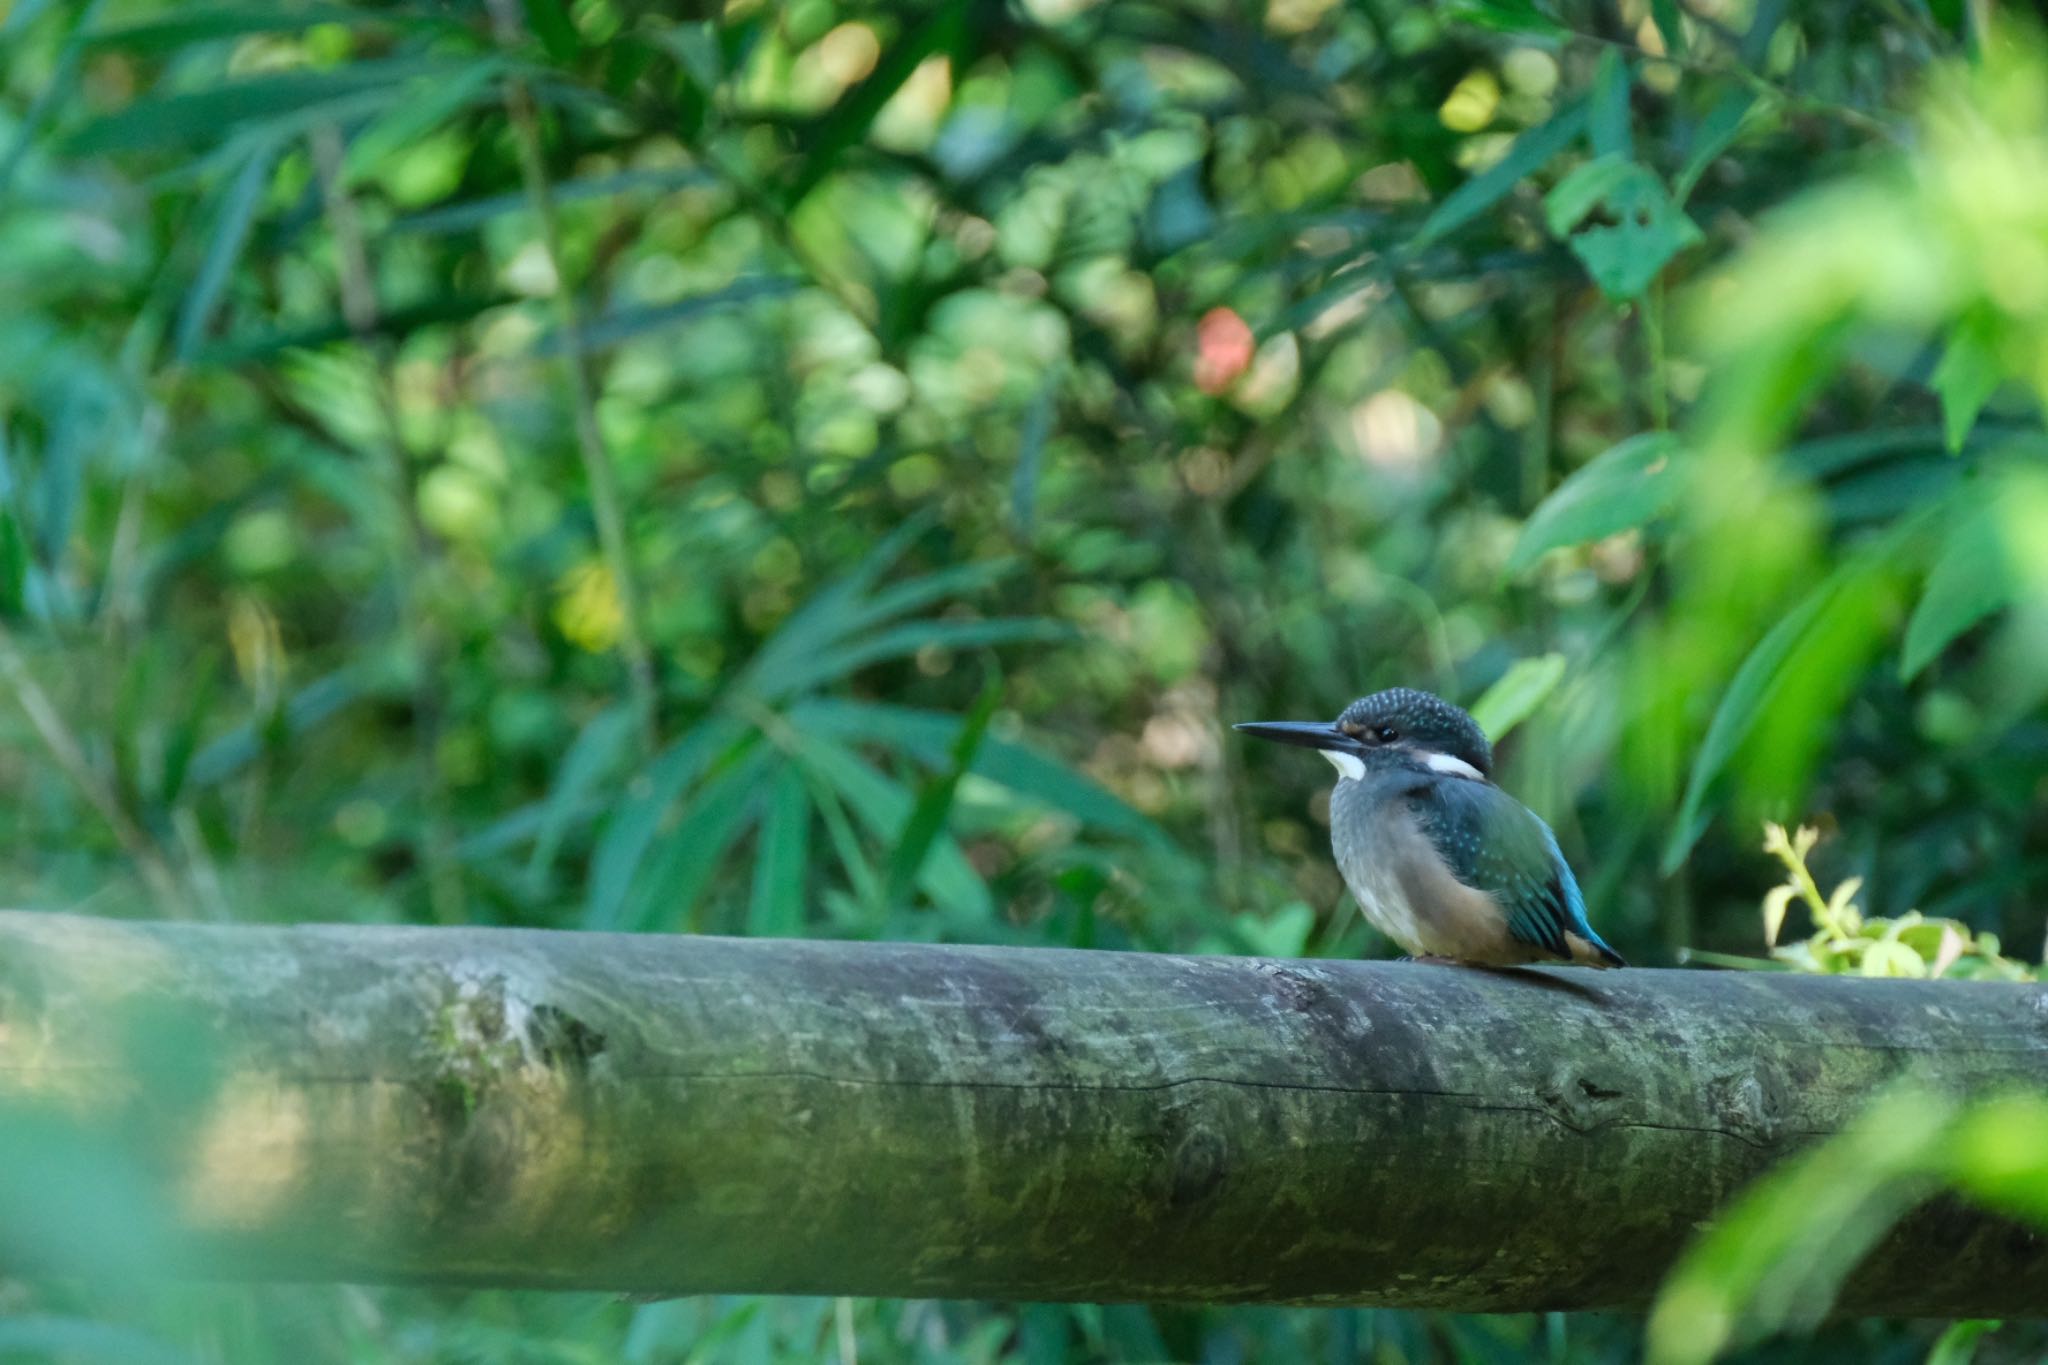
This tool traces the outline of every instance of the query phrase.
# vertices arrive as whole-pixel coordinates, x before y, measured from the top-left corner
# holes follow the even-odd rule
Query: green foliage
[[[1703,1365],[1733,1346],[1782,1332],[1811,1332],[1825,1319],[1841,1285],[1865,1254],[1905,1215],[1943,1187],[1965,1192],[1994,1208],[2048,1221],[2048,1170],[2039,1145],[2048,1138],[2048,1100],[2026,1093],[1962,1108],[1917,1077],[1873,1103],[1856,1125],[1773,1173],[1740,1197],[1675,1267],[1660,1294],[1648,1328],[1649,1358],[1658,1365]],[[1763,898],[1762,927],[1771,962],[1793,971],[1864,976],[2022,981],[2039,980],[2043,970],[2003,956],[1998,937],[1955,920],[1925,917],[1915,909],[1893,918],[1867,917],[1857,902],[1863,879],[1852,875],[1824,896],[1808,865],[1820,832],[1768,823],[1762,849],[1782,863],[1788,878]],[[1978,1338],[2001,1324],[1959,1321],[1935,1343],[1928,1365],[1971,1359]],[[1804,939],[1779,942],[1792,905],[1805,907],[1814,930]],[[1760,966],[1745,959],[1705,953],[1716,966]]]
[[[1567,240],[1596,283],[1612,300],[1638,299],[1679,251],[1702,240],[1698,229],[1671,200],[1655,173],[1621,155],[1610,153],[1580,164],[1554,187],[1545,199],[1546,219],[1552,234]],[[1597,213],[1601,225],[1585,225]]]
[[[1552,653],[1516,661],[1472,704],[1471,715],[1491,741],[1497,742],[1541,707],[1565,676],[1569,663],[1561,653]]]
[[[1953,919],[1927,918],[1915,909],[1893,918],[1866,917],[1856,899],[1863,885],[1862,877],[1849,876],[1824,897],[1806,862],[1819,838],[1818,830],[1803,826],[1790,835],[1782,825],[1768,823],[1763,848],[1785,866],[1788,880],[1765,895],[1762,911],[1764,940],[1774,960],[1799,971],[1884,977],[1979,979],[2018,981],[2037,979],[2041,971],[2002,955],[1998,937]],[[1813,932],[1802,940],[1779,942],[1791,905],[1803,904],[1812,916]]]
[[[1659,1295],[1647,1329],[1648,1359],[1655,1365],[1705,1365],[1732,1347],[1781,1331],[1811,1331],[1825,1318],[1840,1286],[1866,1252],[1908,1212],[1939,1191],[1952,1190],[1986,1207],[2040,1223],[2048,1217],[2048,1101],[2031,1093],[1998,1098],[1963,1107],[1916,1082],[1877,1099],[1853,1127],[1770,1173],[1740,1196],[1676,1267]],[[1968,1359],[1976,1339],[1999,1324],[1958,1325],[1936,1342],[1929,1362]]]

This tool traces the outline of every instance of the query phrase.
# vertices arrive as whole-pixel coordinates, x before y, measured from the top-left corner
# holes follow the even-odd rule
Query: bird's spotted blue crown
[[[1492,748],[1483,731],[1467,712],[1437,696],[1414,688],[1398,687],[1380,691],[1352,702],[1339,716],[1335,728],[1356,739],[1386,743],[1405,741],[1414,747],[1446,754],[1464,761],[1483,775],[1492,775]],[[1392,730],[1391,737],[1381,732]]]

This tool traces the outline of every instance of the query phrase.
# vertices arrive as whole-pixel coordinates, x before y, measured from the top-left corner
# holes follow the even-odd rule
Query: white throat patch
[[[1328,749],[1318,750],[1339,772],[1339,781],[1362,779],[1365,773],[1365,765],[1356,755]]]
[[[1453,755],[1437,752],[1425,752],[1422,756],[1426,765],[1434,772],[1480,781],[1484,780],[1483,775],[1471,764]],[[1357,764],[1357,759],[1352,759],[1353,764]]]

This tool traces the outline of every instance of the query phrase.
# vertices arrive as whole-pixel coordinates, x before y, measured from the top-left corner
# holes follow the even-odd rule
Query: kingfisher
[[[1392,688],[1355,700],[1332,722],[1244,722],[1234,728],[1259,738],[1316,749],[1338,770],[1330,809],[1333,852],[1345,881],[1368,921],[1417,959],[1448,960],[1494,967],[1561,961],[1602,968],[1627,965],[1588,923],[1583,896],[1548,824],[1492,782],[1492,745],[1468,712],[1434,695],[1412,688]]]

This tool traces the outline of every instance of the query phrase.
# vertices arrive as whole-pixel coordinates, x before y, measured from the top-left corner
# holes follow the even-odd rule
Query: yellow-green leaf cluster
[[[2003,955],[1998,937],[1953,919],[1929,918],[1915,909],[1893,918],[1866,917],[1856,899],[1862,890],[1861,877],[1846,878],[1824,897],[1806,862],[1820,835],[1805,825],[1791,833],[1775,822],[1767,824],[1763,848],[1785,865],[1787,881],[1765,893],[1762,906],[1764,939],[1773,959],[1799,971],[1881,977],[2035,980],[2039,969]],[[1808,936],[1785,943],[1778,942],[1791,906],[1796,903],[1808,908],[1814,928]]]

